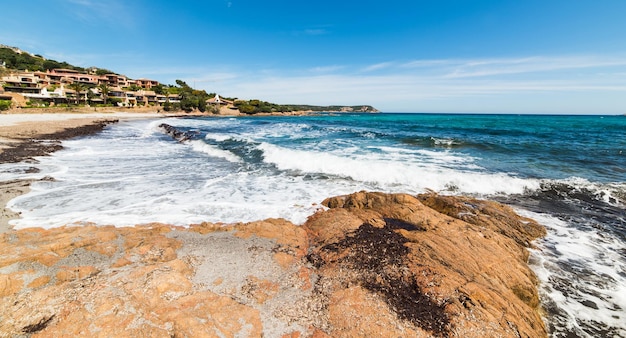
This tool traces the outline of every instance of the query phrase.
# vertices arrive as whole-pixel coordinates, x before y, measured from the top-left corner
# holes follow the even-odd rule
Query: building
[[[232,105],[233,103],[233,101],[228,100],[221,98],[217,93],[214,97],[207,100],[207,104],[220,105]]]
[[[153,105],[161,105],[167,102],[174,103],[180,102],[180,95],[172,94],[167,96],[157,94],[150,89],[160,85],[159,81],[142,78],[136,80],[130,79],[123,75],[113,74],[97,75],[93,68],[88,74],[71,69],[58,68],[43,72],[15,71],[5,76],[0,77],[0,84],[2,84],[2,92],[5,98],[11,98],[19,106],[26,105],[27,100],[35,100],[50,104],[74,102],[78,99],[82,102],[103,103],[105,98],[98,86],[104,84],[109,87],[107,98],[110,98],[120,106]],[[84,89],[77,93],[70,85],[77,83],[83,84]],[[143,88],[141,90],[133,91],[128,90],[130,86]],[[19,100],[15,98],[19,95]]]

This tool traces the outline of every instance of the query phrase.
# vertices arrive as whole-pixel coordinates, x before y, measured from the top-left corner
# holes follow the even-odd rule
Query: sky
[[[0,44],[10,45],[52,59],[84,67],[97,66],[134,78],[148,78],[172,85],[179,78],[195,88],[243,99],[259,99],[281,104],[347,105],[369,104],[385,112],[583,114],[626,114],[626,0],[478,0],[387,1],[210,0],[31,0],[27,1],[1,1]]]

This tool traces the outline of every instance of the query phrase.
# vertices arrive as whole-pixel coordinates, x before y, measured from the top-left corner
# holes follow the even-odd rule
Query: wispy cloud
[[[306,29],[302,32],[304,32],[304,34],[313,36],[320,35],[324,35],[329,33],[330,32],[326,29],[320,28],[313,28],[309,29]]]
[[[291,33],[295,36],[319,36],[331,34],[331,31],[332,25],[316,25],[316,26],[304,28],[304,29],[295,30]]]
[[[224,91],[226,95],[237,95],[243,98],[263,98],[275,102],[286,103],[309,102],[315,104],[371,104],[386,111],[437,111],[445,108],[449,111],[480,111],[481,107],[493,107],[502,111],[527,112],[587,112],[594,107],[603,112],[626,112],[626,102],[620,98],[626,94],[626,79],[622,76],[626,69],[626,62],[617,57],[563,56],[559,57],[534,57],[490,59],[443,60],[417,60],[409,62],[393,61],[362,67],[343,67],[331,73],[302,73],[293,75],[298,72],[262,74],[258,72],[232,78],[219,84],[218,91]]]
[[[436,72],[450,78],[479,77],[484,77],[504,75],[552,72],[567,70],[582,69],[597,69],[607,67],[626,66],[626,57],[621,56],[615,57],[593,56],[533,56],[535,57],[511,58],[458,59],[424,60],[417,60],[402,64],[402,67],[412,69],[425,69],[432,72]]]
[[[120,26],[128,28],[133,27],[135,21],[133,17],[137,12],[129,7],[129,3],[119,0],[110,0],[106,1],[92,0],[65,0],[65,8],[68,13],[78,20],[86,24],[101,24],[103,21],[112,26]]]
[[[309,69],[309,72],[314,73],[329,73],[336,72],[342,70],[346,68],[346,66],[336,65],[333,65],[329,66],[322,66],[314,67]]]
[[[365,67],[360,71],[365,72],[370,72],[379,70],[389,68],[395,64],[394,62],[381,62],[383,63],[379,63],[371,65]]]

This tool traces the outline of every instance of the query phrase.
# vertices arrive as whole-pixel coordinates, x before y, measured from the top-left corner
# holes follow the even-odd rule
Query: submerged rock
[[[547,336],[540,316],[535,277],[526,264],[528,255],[526,248],[534,238],[543,234],[543,228],[531,220],[521,218],[508,208],[496,203],[460,197],[371,193],[361,192],[324,201],[329,209],[315,214],[301,227],[281,219],[230,225],[203,223],[185,228],[156,224],[125,228],[85,226],[50,229],[27,229],[0,234],[0,336],[202,336],[339,337],[343,336],[480,337],[534,337]]]

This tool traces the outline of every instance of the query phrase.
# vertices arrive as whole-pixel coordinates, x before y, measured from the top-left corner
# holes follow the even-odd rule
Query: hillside
[[[47,59],[40,55],[33,54],[22,50],[16,47],[13,47],[0,44],[0,66],[9,70],[32,71],[45,71],[55,69],[69,69],[85,73],[104,74],[115,73],[106,69],[96,67],[92,67],[88,69],[81,67],[72,65],[66,62],[61,62],[51,59]]]
[[[104,68],[94,67],[85,68],[72,65],[68,63],[44,58],[43,56],[30,53],[19,48],[0,44],[0,77],[10,72],[12,70],[18,71],[41,72],[50,71],[56,69],[73,70],[81,73],[97,75],[114,74],[120,74]],[[255,99],[253,100],[238,100],[235,96],[234,98],[228,98],[243,114],[269,113],[299,111],[332,112],[365,112],[374,113],[379,111],[370,105],[343,106],[341,105],[320,106],[301,104],[277,104]],[[198,100],[206,100],[214,97],[215,93],[207,94],[203,91],[198,91],[188,86],[182,80],[176,80],[178,87],[173,85],[163,86],[159,86],[158,94],[183,94],[185,88],[190,92],[197,91],[196,95],[186,95],[189,96],[197,96],[198,98],[186,106],[176,107],[185,110],[193,109],[197,108],[203,111],[204,105],[200,104]]]

